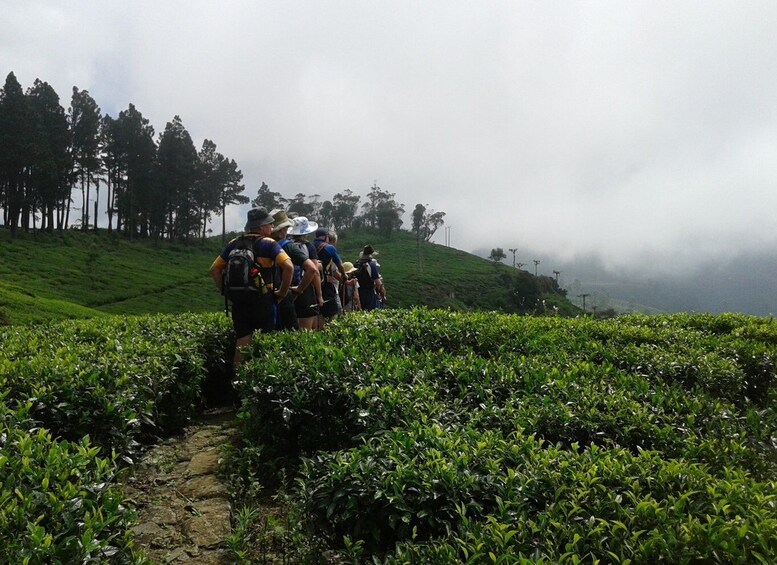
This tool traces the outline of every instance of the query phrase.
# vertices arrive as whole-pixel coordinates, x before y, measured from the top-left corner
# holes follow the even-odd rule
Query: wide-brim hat
[[[300,216],[291,220],[293,225],[290,228],[287,234],[292,235],[306,235],[314,232],[318,229],[318,225],[316,222],[310,221],[304,216]]]
[[[282,210],[278,210],[273,213],[273,233],[280,231],[284,228],[291,227],[294,225],[294,221],[287,216],[286,212]]]
[[[274,218],[263,208],[250,209],[247,215],[247,222],[244,229],[245,232],[250,232],[262,226],[274,223]]]
[[[349,274],[357,270],[357,269],[352,262],[347,262],[347,261],[342,264],[344,270],[346,274]]]

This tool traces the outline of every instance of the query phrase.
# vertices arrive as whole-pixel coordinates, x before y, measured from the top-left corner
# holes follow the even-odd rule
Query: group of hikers
[[[377,253],[370,244],[365,246],[355,263],[342,261],[336,247],[338,234],[303,216],[289,217],[284,210],[269,212],[263,208],[255,208],[248,212],[244,233],[228,243],[211,265],[209,273],[225,298],[225,309],[231,302],[233,325],[237,340],[234,362],[242,362],[242,349],[249,345],[254,331],[267,332],[283,330],[319,330],[328,321],[345,312],[381,308],[386,299],[386,292],[376,259]]]

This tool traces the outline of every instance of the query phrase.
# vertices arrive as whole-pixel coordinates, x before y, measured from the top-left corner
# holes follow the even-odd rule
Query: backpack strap
[[[329,245],[325,242],[323,242],[318,245],[317,250],[318,255],[319,253],[319,260],[322,250],[326,247],[324,246]],[[325,265],[322,264],[325,270],[328,269],[333,261],[334,260],[330,258],[329,264]]]

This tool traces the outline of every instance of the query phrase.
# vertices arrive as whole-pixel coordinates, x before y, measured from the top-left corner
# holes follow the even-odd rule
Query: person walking
[[[331,277],[331,281],[334,286],[335,294],[335,301],[337,309],[336,315],[342,315],[343,311],[343,299],[342,290],[344,290],[345,276],[341,274],[334,264],[330,266],[328,275]],[[329,243],[336,248],[338,238],[337,234],[334,230],[330,230],[329,235]]]
[[[263,208],[249,210],[243,235],[231,240],[213,262],[208,271],[216,286],[232,302],[232,320],[236,338],[236,345],[233,360],[235,367],[243,361],[243,352],[250,343],[254,331],[269,332],[275,330],[275,315],[277,306],[288,294],[293,273],[293,266],[289,257],[270,236],[273,228],[274,218]],[[280,283],[275,282],[274,268],[280,269]],[[238,281],[239,275],[243,275],[246,280]]]
[[[325,228],[319,227],[315,232],[316,238],[313,243],[323,270],[322,283],[322,291],[324,302],[321,312],[324,321],[330,320],[336,316],[338,312],[337,308],[336,293],[332,275],[329,274],[330,269],[335,267],[341,276],[341,280],[345,280],[345,275],[342,264],[343,263],[337,250],[330,242],[329,230]]]
[[[324,304],[323,300],[321,275],[319,271],[317,251],[311,242],[307,241],[306,236],[315,232],[318,227],[317,223],[309,220],[302,215],[293,219],[293,226],[288,229],[287,236],[292,238],[294,244],[311,262],[316,273],[310,285],[298,289],[295,304],[295,309],[299,325],[301,329],[310,331],[318,329],[319,312]]]
[[[343,263],[343,267],[346,274],[346,280],[343,286],[344,290],[343,295],[343,312],[354,312],[360,310],[360,302],[358,290],[359,285],[356,277],[355,276],[356,268],[353,263],[347,261]]]
[[[297,244],[287,232],[295,225],[294,221],[288,217],[285,211],[280,210],[273,213],[274,223],[271,237],[278,242],[281,247],[291,260],[294,267],[294,272],[289,294],[279,305],[278,315],[278,330],[297,330],[301,327],[297,313],[296,300],[305,293],[306,289],[313,283],[315,303],[321,302],[320,277],[317,264],[309,258],[309,251],[306,246]]]
[[[373,310],[382,305],[378,297],[385,299],[383,292],[383,283],[379,272],[379,268],[375,258],[378,254],[371,245],[366,245],[359,257],[356,264],[356,275],[359,285],[359,296],[362,310]]]

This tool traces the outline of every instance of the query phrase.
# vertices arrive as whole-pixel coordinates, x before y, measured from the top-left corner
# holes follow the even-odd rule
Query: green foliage
[[[120,464],[131,463],[140,443],[181,428],[201,403],[202,384],[207,374],[221,374],[233,339],[229,322],[221,314],[112,318],[72,321],[36,327],[9,326],[0,330],[0,535],[0,563],[144,562],[134,549],[128,529],[133,518],[128,503],[114,485]]]
[[[541,318],[415,310],[377,312],[344,318],[322,333],[256,338],[252,359],[239,374],[244,406],[240,416],[254,480],[265,479],[257,469],[277,473],[279,467],[296,477],[295,502],[304,530],[343,554],[392,563],[423,562],[773,562],[777,557],[777,463],[774,459],[777,416],[776,326],[769,320],[739,316],[636,316],[611,320]]]
[[[230,329],[223,317],[214,314],[206,318],[191,315],[125,318],[107,318],[103,320],[67,322],[45,327],[30,328],[11,326],[0,333],[3,354],[0,358],[0,388],[10,399],[32,403],[31,415],[45,427],[56,431],[59,436],[75,441],[87,434],[99,445],[127,454],[141,437],[174,431],[186,423],[200,401],[201,388],[206,375],[225,354]]]
[[[115,456],[99,457],[100,449],[91,445],[88,439],[72,442],[53,439],[51,433],[39,427],[30,416],[31,401],[13,410],[0,401],[0,542],[0,560],[4,563],[75,563],[79,562],[140,563],[144,560],[134,552],[132,539],[128,531],[133,516],[126,507],[120,492],[112,484],[118,470]]]

